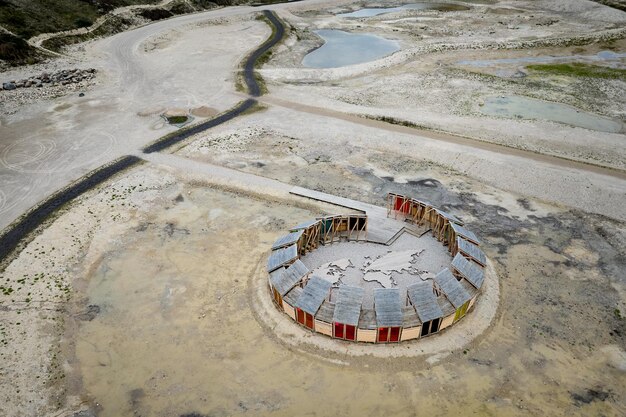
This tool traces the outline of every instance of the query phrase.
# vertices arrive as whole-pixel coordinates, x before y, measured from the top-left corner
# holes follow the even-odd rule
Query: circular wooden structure
[[[483,281],[486,256],[479,247],[480,242],[475,234],[463,227],[463,222],[456,217],[434,207],[429,203],[390,192],[388,198],[387,217],[371,222],[366,214],[333,215],[311,220],[296,226],[274,243],[268,261],[269,287],[275,305],[289,317],[307,329],[334,338],[356,342],[393,343],[421,338],[440,332],[463,318],[472,308],[478,298]],[[329,245],[339,241],[362,241],[389,245],[401,234],[413,227],[432,232],[433,236],[447,248],[451,255],[451,264],[427,278],[419,277],[405,288],[377,288],[373,290],[373,308],[363,308],[364,289],[356,286],[338,285],[311,272],[301,260],[302,256],[322,245]],[[389,231],[396,232],[389,238]]]

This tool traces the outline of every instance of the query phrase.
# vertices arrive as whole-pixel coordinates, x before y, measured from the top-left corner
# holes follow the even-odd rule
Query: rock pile
[[[43,87],[45,85],[65,85],[78,83],[82,81],[93,79],[95,77],[96,69],[92,68],[86,69],[80,69],[76,68],[74,69],[57,71],[53,73],[43,73],[37,76],[33,76],[29,78],[20,80],[14,80],[3,83],[1,90],[14,90],[18,88]]]

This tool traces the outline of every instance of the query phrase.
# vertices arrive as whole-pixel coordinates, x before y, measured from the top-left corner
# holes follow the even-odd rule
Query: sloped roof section
[[[454,223],[454,222],[449,223],[456,234],[465,238],[475,244],[480,244],[480,242],[476,235],[472,232],[459,225]]]
[[[306,229],[319,223],[320,221],[321,220],[313,219],[312,220],[301,223],[292,228],[291,231],[295,231],[299,230]]]
[[[273,251],[270,256],[267,263],[267,271],[271,272],[279,268],[279,267],[288,265],[298,258],[297,247],[296,245],[292,245],[285,248],[278,249]]]
[[[400,290],[396,288],[378,288],[374,290],[374,304],[376,315],[376,322],[379,327],[395,327],[402,326],[403,321],[402,304]]]
[[[338,295],[336,300],[333,318],[333,322],[343,323],[349,325],[357,326],[361,312],[361,307],[364,295],[364,289],[357,287],[343,285],[338,288]]]
[[[451,214],[438,209],[436,209],[437,213],[451,222],[457,223],[457,224],[462,226],[464,223],[459,219],[458,218]]]
[[[332,285],[330,282],[316,276],[312,276],[309,280],[302,293],[296,303],[296,307],[312,315],[316,314],[325,299],[328,295]]]
[[[447,267],[435,276],[434,280],[456,310],[471,299],[470,295],[461,285]]]
[[[486,265],[486,257],[483,251],[476,245],[464,239],[457,235],[457,245],[460,251],[465,255],[470,257],[483,266]]]
[[[439,318],[443,317],[443,312],[438,304],[437,299],[433,291],[432,281],[427,280],[415,283],[407,287],[408,296],[417,313],[418,316],[423,323]]]
[[[272,285],[279,293],[282,297],[286,294],[303,279],[305,275],[309,273],[308,269],[300,260],[296,260],[292,265],[282,271],[278,274],[275,274],[276,271],[269,275]],[[280,269],[276,270],[280,272]]]
[[[289,246],[298,242],[303,233],[303,229],[298,231],[292,232],[288,234],[277,239],[272,246],[272,250],[273,250]]]
[[[481,287],[484,280],[484,273],[481,267],[474,263],[468,260],[459,253],[457,253],[452,262],[452,268],[475,287],[478,289]]]

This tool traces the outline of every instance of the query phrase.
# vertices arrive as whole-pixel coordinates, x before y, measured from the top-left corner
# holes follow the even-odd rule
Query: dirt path
[[[377,129],[428,138],[453,144],[461,145],[506,155],[514,156],[559,167],[586,171],[608,176],[622,180],[626,180],[626,171],[619,170],[540,153],[520,149],[472,138],[454,135],[446,133],[389,123],[327,109],[299,103],[275,97],[270,94],[258,100],[266,104],[273,105],[301,112],[338,119]]]

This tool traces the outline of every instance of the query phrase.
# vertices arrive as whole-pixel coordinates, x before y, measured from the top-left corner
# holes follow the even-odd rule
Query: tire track
[[[109,179],[116,174],[141,162],[141,159],[134,156],[125,156],[118,159],[112,163],[101,167],[91,172],[77,181],[63,189],[58,191],[30,210],[15,222],[10,225],[0,237],[0,262],[4,264],[11,254],[18,246],[23,239],[36,229],[59,208],[87,191]]]
[[[57,209],[68,203],[117,174],[136,165],[142,161],[138,156],[124,156],[108,164],[99,167],[63,189],[56,192],[35,206],[7,227],[0,236],[0,273],[6,267],[11,256],[21,243],[49,218]],[[253,107],[258,103],[256,99],[250,98],[239,103],[232,109],[212,119],[164,137],[142,149],[143,153],[150,153],[162,151],[194,135],[234,119]],[[249,55],[244,64],[244,78],[249,94],[254,97],[259,97],[261,93],[261,88],[255,76],[255,67],[260,57],[281,41],[284,35],[284,25],[272,11],[264,10],[263,13],[272,27],[272,35],[261,45]],[[4,196],[0,195],[0,203],[5,205]]]

